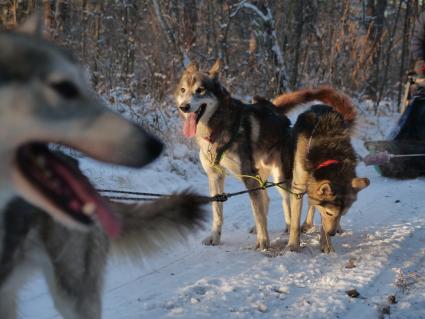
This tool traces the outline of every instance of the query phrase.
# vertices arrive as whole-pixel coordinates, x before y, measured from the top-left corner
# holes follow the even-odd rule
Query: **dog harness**
[[[203,138],[209,142],[208,151],[208,152],[210,156],[210,163],[212,167],[216,167],[219,165],[224,154],[232,145],[235,141],[239,135],[239,130],[242,120],[242,112],[239,112],[237,118],[233,127],[232,134],[228,142],[221,146],[217,148],[215,157],[213,158],[211,150],[211,146],[215,141],[215,136],[214,132],[211,133],[209,137],[208,137]]]

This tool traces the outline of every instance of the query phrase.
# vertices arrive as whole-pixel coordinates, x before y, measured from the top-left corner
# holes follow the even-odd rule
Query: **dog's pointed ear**
[[[368,185],[369,187],[370,182],[368,178],[359,178],[357,177],[352,179],[352,187],[358,192],[367,187]]]
[[[208,73],[213,79],[217,79],[219,75],[221,67],[221,60],[222,59],[218,58],[210,69]]]
[[[41,17],[39,13],[35,14],[34,14],[27,19],[24,23],[17,27],[16,32],[29,35],[36,37],[42,37],[43,33],[43,28],[42,21]]]
[[[321,183],[317,190],[317,194],[321,196],[328,196],[333,195],[333,193],[331,185],[328,181]]]
[[[192,61],[191,61],[186,68],[185,71],[186,74],[192,74],[199,71],[199,67],[197,63]]]

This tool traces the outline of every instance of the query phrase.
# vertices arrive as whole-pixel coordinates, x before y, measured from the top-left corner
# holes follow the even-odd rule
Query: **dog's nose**
[[[331,231],[333,232],[328,232],[328,235],[332,237],[335,236],[336,232],[337,231]]]
[[[190,108],[190,104],[186,104],[181,106],[180,105],[180,110],[183,112],[188,112]]]

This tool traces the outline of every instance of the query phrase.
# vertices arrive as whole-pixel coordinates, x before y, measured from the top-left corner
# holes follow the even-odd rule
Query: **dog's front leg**
[[[3,245],[2,249],[11,249],[12,253],[5,252],[0,249],[0,253],[4,253],[2,257],[8,256],[8,258],[0,262],[0,319],[14,319],[18,318],[17,307],[17,300],[18,292],[22,285],[32,273],[28,270],[29,268],[24,265],[27,261],[27,259],[22,260],[16,257],[23,253],[24,253],[22,245],[20,243],[15,252],[13,246],[11,247]],[[16,237],[11,237],[20,241],[24,242],[24,238]],[[3,240],[0,235],[0,237],[5,245],[7,241]],[[8,226],[7,224],[0,226]],[[13,234],[14,235],[21,236],[14,233]],[[16,241],[11,241],[16,244]],[[20,212],[16,212],[18,215]],[[2,236],[4,233],[1,233]]]
[[[308,232],[312,229],[314,228],[314,218],[315,208],[313,205],[309,205],[308,212],[305,220],[301,228],[301,231],[304,233]]]
[[[300,251],[300,224],[302,205],[303,198],[301,198],[296,194],[291,194],[291,207],[290,211],[291,213],[290,230],[289,239],[287,247],[290,251]],[[303,168],[300,160],[295,160],[294,171],[292,185],[292,192],[299,193],[303,193],[306,188],[307,172]]]
[[[268,249],[270,245],[268,233],[267,228],[267,221],[268,199],[268,195],[266,190],[259,190],[261,191],[250,192],[249,194],[253,213],[256,225],[257,240],[256,241],[256,249],[263,250]],[[258,187],[258,182],[250,178],[244,178],[243,180],[248,190]],[[244,174],[246,175],[255,176],[255,174]]]
[[[321,226],[320,243],[321,251],[327,254],[332,253],[330,252],[335,252],[335,250],[332,244],[330,236],[324,231],[323,225]]]
[[[290,251],[299,251],[300,247],[300,222],[302,206],[302,199],[300,199],[295,195],[291,194],[291,215],[290,230],[289,239],[287,247]]]
[[[341,219],[339,219],[337,228],[336,232],[339,234],[343,234],[344,233],[344,229],[342,229],[341,223]]]
[[[101,302],[103,278],[107,259],[108,245],[106,237],[95,232],[79,233],[75,231],[71,231],[58,227],[54,231],[50,232],[47,238],[53,242],[47,241],[44,244],[50,262],[42,265],[42,269],[51,295],[53,299],[55,307],[64,319],[101,319]]]
[[[205,238],[202,242],[205,245],[219,245],[220,243],[221,234],[223,222],[223,202],[212,202],[213,221],[211,235]],[[224,191],[224,174],[220,174],[220,172],[211,167],[207,159],[206,159],[201,152],[200,155],[201,163],[208,177],[210,195],[214,196],[218,194],[222,194]]]

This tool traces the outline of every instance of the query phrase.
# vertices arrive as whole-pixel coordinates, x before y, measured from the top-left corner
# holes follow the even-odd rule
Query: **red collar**
[[[323,162],[316,166],[316,170],[329,166],[333,164],[337,164],[341,162],[340,161],[332,159],[328,160],[327,160]]]

